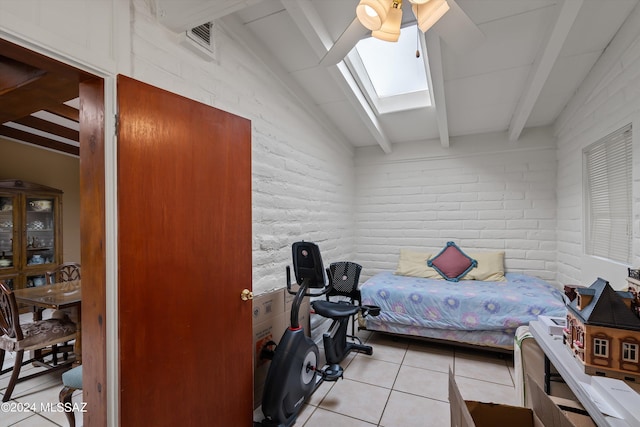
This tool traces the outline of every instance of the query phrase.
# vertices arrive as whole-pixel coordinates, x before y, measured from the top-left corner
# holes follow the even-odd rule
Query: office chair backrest
[[[333,286],[332,290],[327,295],[327,299],[331,296],[339,295],[349,297],[352,303],[356,301],[360,302],[361,298],[358,288],[359,279],[362,268],[362,266],[356,263],[350,262],[337,262],[330,264],[329,270],[331,283]]]

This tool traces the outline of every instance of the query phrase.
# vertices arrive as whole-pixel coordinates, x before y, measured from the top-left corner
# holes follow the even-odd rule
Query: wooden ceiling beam
[[[0,136],[4,136],[15,140],[24,142],[39,146],[53,150],[58,151],[77,156],[79,156],[79,147],[78,147],[27,132],[9,127],[4,125],[0,125]]]
[[[32,116],[27,116],[20,119],[14,120],[13,122],[27,127],[36,129],[41,131],[59,136],[79,143],[79,131],[45,120]]]
[[[4,123],[24,117],[41,110],[56,106],[68,100],[78,97],[79,85],[77,79],[69,79],[61,76],[48,73],[39,78],[5,93],[0,98],[0,123]]]
[[[79,123],[79,110],[75,108],[69,106],[65,104],[59,104],[58,105],[48,106],[44,111]]]
[[[0,56],[0,96],[24,85],[33,82],[47,73],[44,70],[38,69],[3,56]]]
[[[54,122],[49,122],[45,116],[37,117],[30,115],[40,111],[47,111],[51,114],[79,123],[79,111],[75,108],[62,104],[79,97],[79,83],[94,77],[89,74],[70,66],[4,40],[0,39],[0,136],[72,155],[79,155],[79,148],[76,144],[79,140],[79,132]],[[21,130],[4,124],[8,122],[13,122],[29,129]],[[58,140],[58,136],[67,139],[68,143]]]

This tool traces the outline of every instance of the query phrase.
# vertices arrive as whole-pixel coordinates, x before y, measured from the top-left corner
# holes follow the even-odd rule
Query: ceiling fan
[[[448,46],[459,52],[467,52],[479,46],[484,39],[484,34],[470,18],[454,0],[360,0],[356,10],[356,17],[333,45],[320,62],[324,66],[335,65],[345,57],[361,39],[371,36],[387,41],[397,41],[402,23],[402,8],[410,5],[416,20],[414,21],[423,32],[430,30],[434,31]]]

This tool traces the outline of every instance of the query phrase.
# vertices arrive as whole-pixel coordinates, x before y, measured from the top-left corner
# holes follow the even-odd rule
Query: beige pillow
[[[477,266],[467,273],[461,280],[497,281],[506,281],[504,274],[504,261],[505,251],[501,251],[497,252],[467,253],[471,258],[477,260]]]
[[[443,279],[443,277],[434,269],[427,265],[427,260],[431,258],[433,254],[431,253],[423,253],[401,248],[397,269],[395,273],[397,275],[436,279]]]

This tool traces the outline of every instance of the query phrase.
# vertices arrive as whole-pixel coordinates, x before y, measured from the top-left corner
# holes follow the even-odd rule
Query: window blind
[[[630,263],[632,247],[632,128],[630,124],[610,134],[588,147],[584,150],[586,209],[586,253],[624,263]]]

